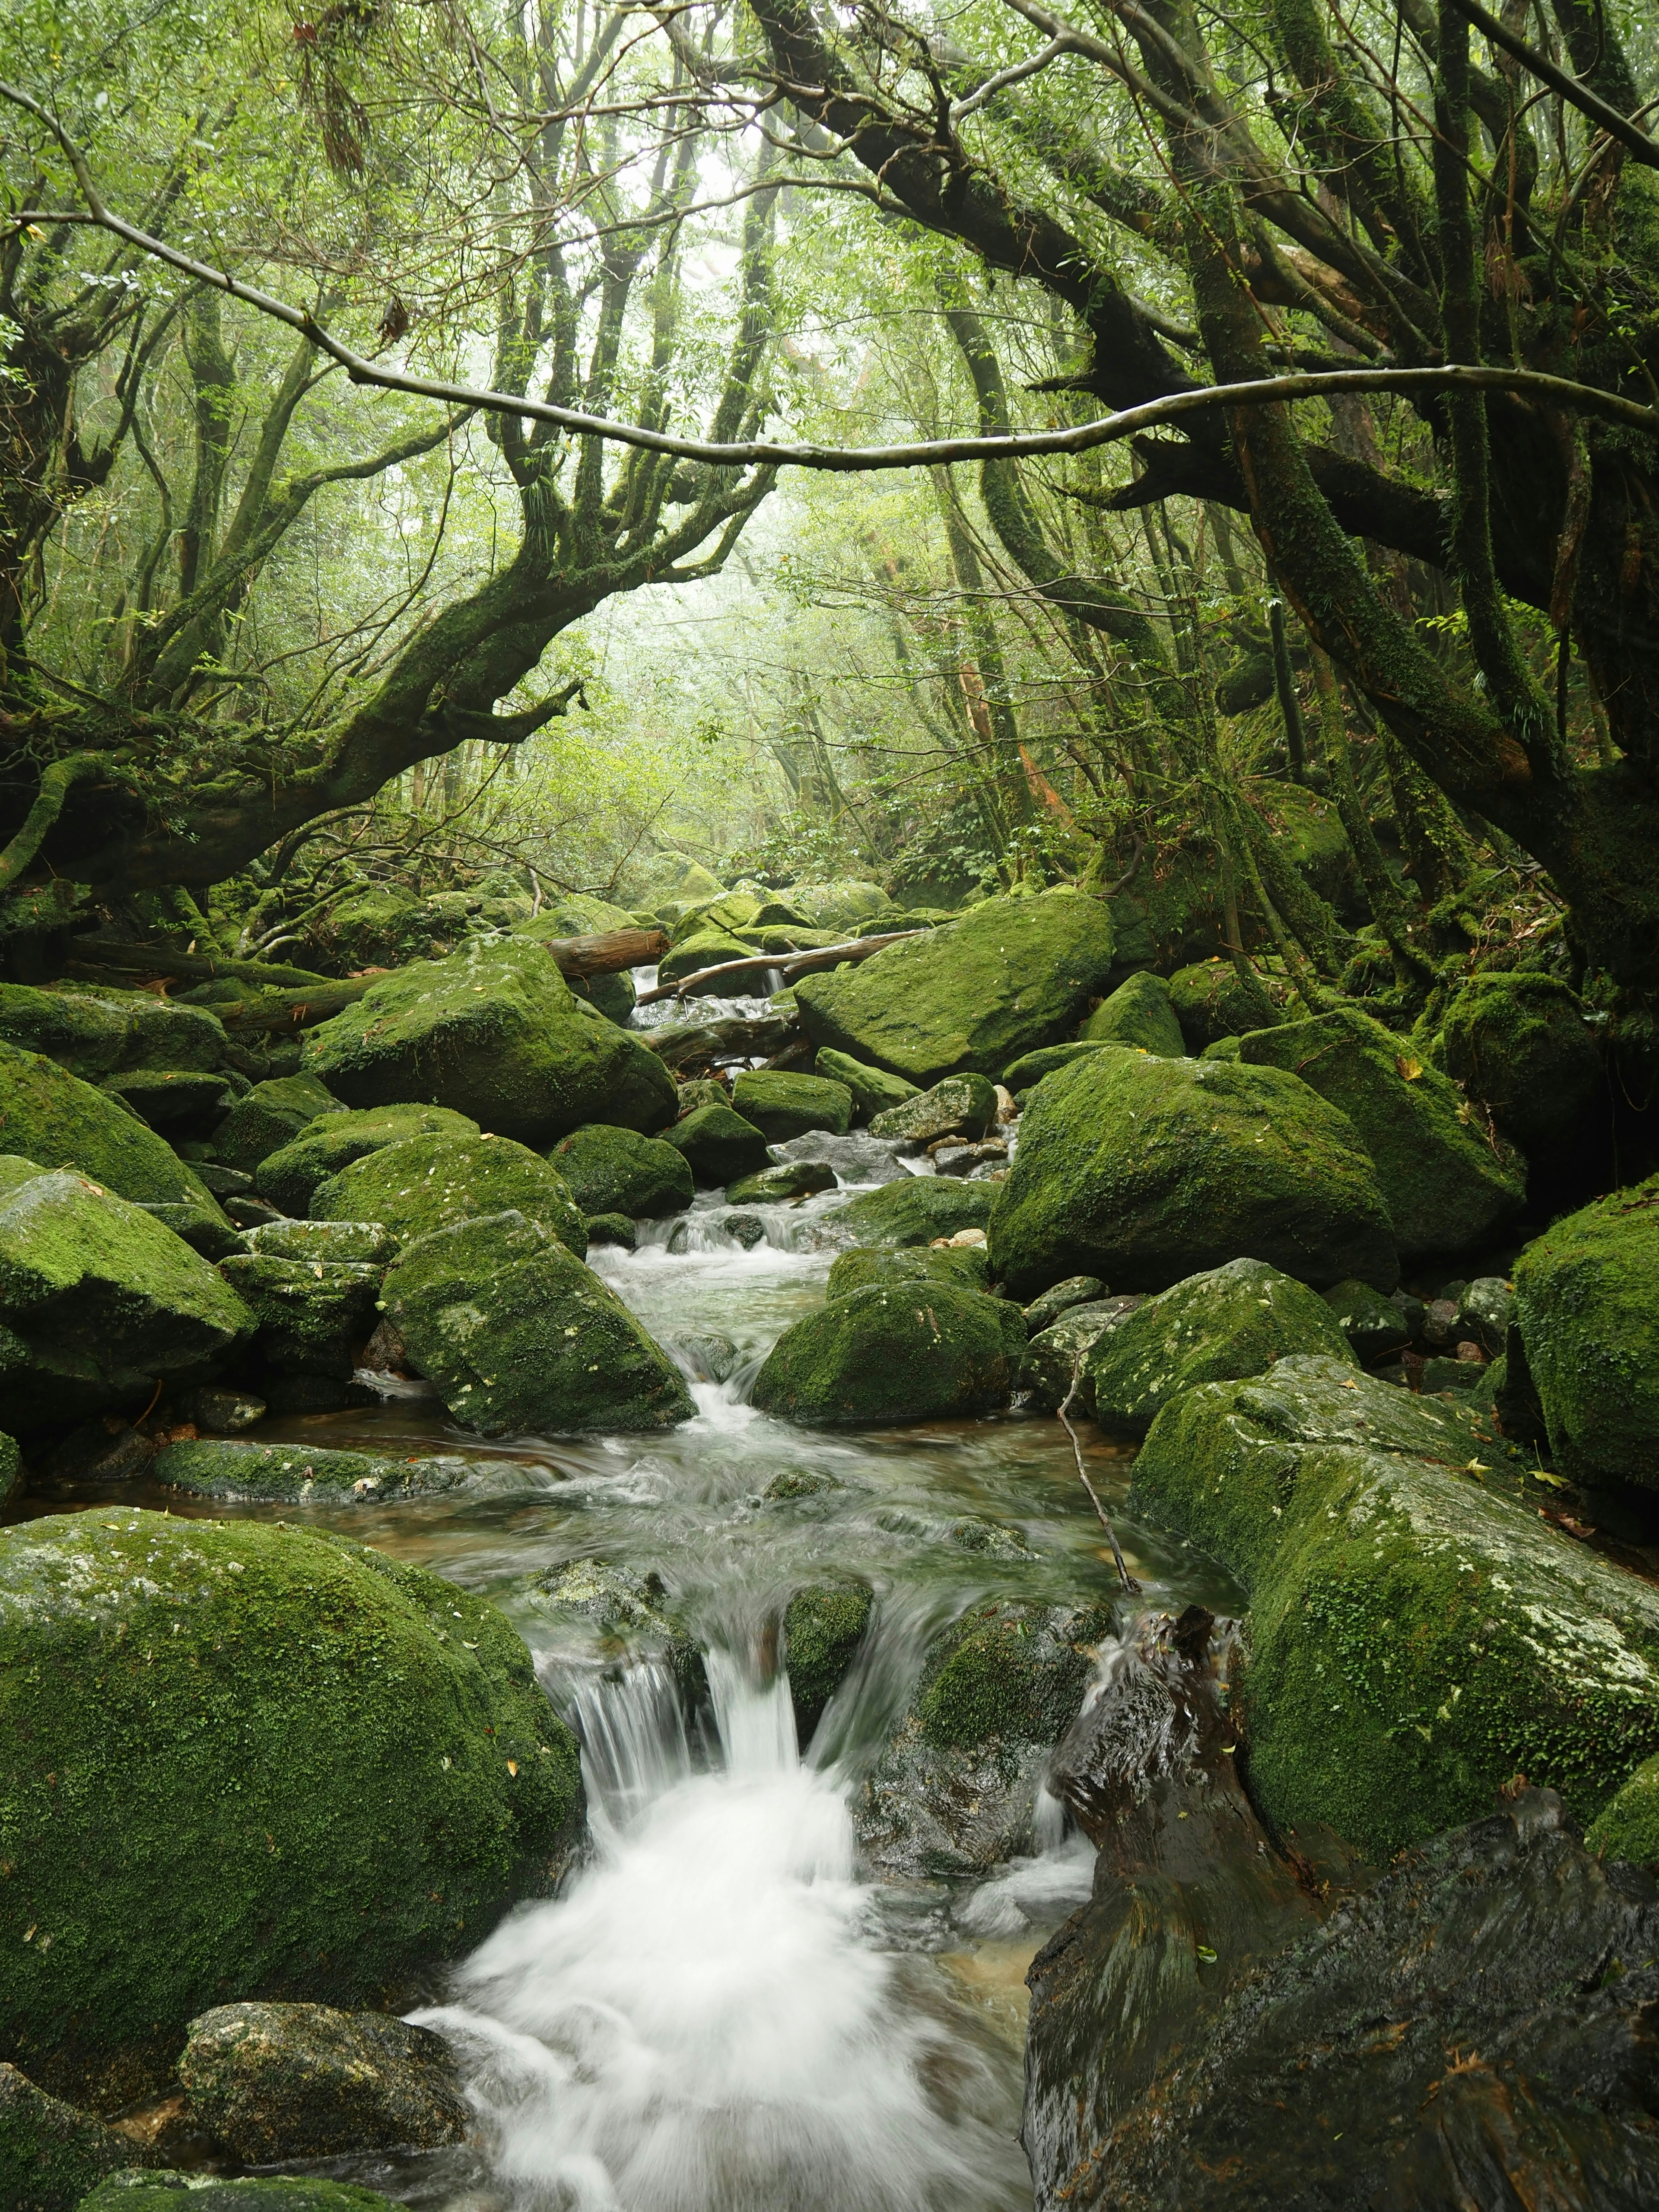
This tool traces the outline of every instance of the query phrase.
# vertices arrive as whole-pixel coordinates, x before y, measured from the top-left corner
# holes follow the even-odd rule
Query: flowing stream
[[[1076,1601],[1114,1595],[1112,1560],[1059,1424],[1035,1414],[860,1432],[797,1431],[755,1413],[745,1391],[779,1331],[820,1302],[832,1254],[819,1224],[830,1206],[898,1169],[890,1153],[860,1136],[834,1141],[844,1188],[797,1204],[755,1208],[766,1239],[746,1250],[720,1226],[730,1208],[713,1199],[650,1231],[637,1253],[597,1247],[592,1264],[695,1377],[697,1418],[667,1433],[482,1443],[454,1427],[435,1399],[395,1396],[382,1407],[267,1424],[264,1434],[404,1453],[436,1449],[475,1458],[477,1484],[441,1498],[352,1510],[199,1504],[156,1489],[145,1503],[327,1525],[435,1570],[499,1601],[532,1644],[543,1684],[582,1741],[593,1850],[556,1899],[520,1909],[453,1972],[426,2014],[465,2053],[483,2148],[352,2158],[311,2168],[437,2212],[1017,2212],[1032,2203],[1019,2129],[1026,1965],[1044,1938],[1088,1893],[1093,1855],[1040,1798],[1030,1853],[976,1881],[872,1880],[856,1850],[855,1811],[865,1778],[912,1695],[930,1636],[985,1595]],[[807,1746],[799,1746],[776,1625],[793,1591],[831,1575],[863,1577],[878,1594],[870,1632]],[[708,1697],[691,1717],[661,1643],[550,1605],[536,1580],[580,1559],[629,1570],[707,1651]],[[1237,1602],[1223,1577],[1166,1534],[1121,1516],[1130,1454],[1086,1431],[1090,1469],[1151,1607]]]

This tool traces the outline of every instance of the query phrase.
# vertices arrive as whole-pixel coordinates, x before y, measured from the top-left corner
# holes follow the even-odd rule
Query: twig
[[[1128,1572],[1119,1543],[1110,1522],[1087,1473],[1079,1439],[1066,1414],[1079,1386],[1082,1357],[1086,1347],[1079,1347],[1075,1358],[1071,1386],[1064,1401],[1057,1409],[1057,1416],[1071,1440],[1079,1474],[1108,1537],[1124,1592],[1132,1594],[1139,1591],[1141,1586]]]

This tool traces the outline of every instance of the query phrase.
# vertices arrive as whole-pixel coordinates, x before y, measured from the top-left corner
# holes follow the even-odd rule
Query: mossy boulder
[[[354,1162],[386,1146],[426,1133],[476,1138],[480,1133],[476,1121],[443,1108],[395,1106],[318,1117],[299,1138],[265,1157],[257,1166],[254,1183],[261,1196],[291,1216],[305,1216],[316,1188]]]
[[[872,1135],[902,1139],[922,1146],[946,1135],[962,1135],[973,1141],[981,1138],[995,1119],[997,1104],[994,1085],[982,1075],[970,1074],[949,1078],[875,1116],[870,1124]]]
[[[1349,1280],[1333,1286],[1322,1294],[1353,1352],[1362,1362],[1375,1363],[1398,1353],[1410,1345],[1413,1332],[1400,1306],[1369,1285]]]
[[[692,1418],[695,1408],[678,1370],[615,1295],[538,1221],[513,1211],[435,1231],[407,1246],[385,1280],[384,1305],[416,1372],[434,1383],[455,1417],[484,1434],[649,1430]]]
[[[349,1377],[375,1325],[383,1267],[374,1263],[310,1261],[249,1252],[230,1256],[221,1263],[220,1273],[256,1320],[255,1351],[266,1365],[284,1371],[298,1370],[344,1380]]]
[[[682,1154],[699,1185],[723,1187],[768,1166],[770,1158],[763,1133],[724,1101],[698,1105],[682,1120],[663,1132],[663,1140]]]
[[[1270,1067],[1105,1050],[1048,1076],[1027,1101],[1018,1152],[990,1219],[992,1273],[1024,1298],[1070,1274],[1091,1273],[1120,1290],[1156,1290],[1237,1257],[1255,1257],[1316,1286],[1354,1276],[1389,1290],[1398,1278],[1392,1227],[1370,1159],[1351,1121],[1294,1075]]]
[[[1561,1474],[1595,1486],[1626,1482],[1659,1488],[1659,1176],[1601,1198],[1558,1223],[1524,1249],[1515,1268],[1514,1314],[1531,1380],[1544,1413],[1553,1458]]]
[[[373,1221],[279,1219],[244,1231],[240,1241],[245,1251],[254,1255],[328,1266],[343,1263],[386,1265],[395,1255],[398,1241],[383,1224]]]
[[[1084,1027],[1083,1040],[1122,1043],[1166,1057],[1183,1057],[1187,1050],[1182,1031],[1173,1011],[1169,988],[1161,977],[1145,970],[1132,974],[1097,1007]]]
[[[0,1044],[0,1139],[10,1155],[32,1160],[43,1169],[72,1169],[131,1202],[181,1205],[228,1230],[231,1225],[203,1183],[167,1142],[118,1100],[65,1071],[52,1060]]]
[[[1577,994],[1560,979],[1539,972],[1486,970],[1466,981],[1446,1010],[1439,1041],[1439,1061],[1448,1075],[1489,1108],[1503,1135],[1530,1154],[1569,1139],[1604,1083],[1601,1060]]]
[[[851,1124],[854,1100],[849,1087],[825,1078],[779,1071],[757,1070],[738,1073],[732,1087],[732,1104],[737,1113],[759,1129],[769,1143],[784,1143],[817,1130],[843,1135]]]
[[[720,967],[732,962],[753,960],[757,948],[702,916],[692,933],[676,939],[658,966],[658,981],[663,985],[678,985],[711,968]],[[747,985],[760,989],[762,970],[757,969],[751,978],[718,977],[695,987],[687,995],[731,996],[741,994]]]
[[[817,1052],[813,1067],[818,1076],[845,1086],[853,1097],[855,1112],[867,1119],[918,1094],[918,1086],[904,1079],[872,1066],[845,1053],[829,1047]]]
[[[37,1520],[0,1534],[0,1732],[11,1747],[0,1831],[12,1941],[0,1948],[0,2014],[8,2055],[18,2064],[92,2067],[102,2057],[171,2040],[227,1990],[349,2002],[375,1996],[416,1966],[473,1948],[514,1898],[546,1893],[571,1860],[582,1802],[576,1745],[545,1702],[524,1644],[494,1607],[435,1576],[337,1538],[243,1520],[197,1521],[127,1508]]]
[[[246,2164],[260,2165],[394,2148],[432,2148],[465,2140],[473,2121],[451,2046],[434,2031],[377,2011],[348,2013],[324,2005],[243,2002],[216,2007],[193,2021],[177,2068],[191,2122]]]
[[[1215,957],[1179,968],[1168,981],[1170,1002],[1189,1052],[1196,1055],[1221,1039],[1273,1026],[1281,1017],[1271,994],[1255,975],[1242,975],[1230,962]]]
[[[300,2178],[216,2179],[198,2172],[128,2171],[112,2176],[82,2202],[77,2212],[400,2212],[400,2207],[377,2192],[354,2185]]]
[[[1106,1048],[1127,1049],[1119,1040],[1073,1040],[1024,1054],[1004,1069],[1001,1079],[1006,1088],[1018,1098],[1036,1087],[1046,1076],[1075,1060]]]
[[[785,1161],[742,1178],[726,1187],[727,1202],[740,1206],[781,1202],[809,1195],[836,1188],[837,1178],[834,1169],[826,1163],[804,1159]]]
[[[876,1284],[848,1292],[785,1330],[755,1380],[751,1401],[760,1409],[805,1426],[872,1425],[981,1413],[1008,1404],[1026,1340],[1023,1315],[1012,1304],[942,1281]]]
[[[228,1502],[286,1502],[321,1504],[377,1504],[396,1499],[444,1494],[462,1486],[467,1479],[467,1464],[459,1457],[391,1458],[353,1450],[316,1448],[305,1444],[198,1438],[166,1445],[151,1463],[153,1479],[172,1488]]]
[[[907,1176],[868,1192],[826,1214],[823,1221],[837,1235],[855,1244],[905,1247],[929,1244],[969,1229],[986,1230],[991,1218],[994,1194],[991,1186],[935,1176]]]
[[[131,2167],[137,2147],[131,2137],[113,2132],[94,2116],[46,2093],[13,2066],[0,2063],[0,2203],[10,2212],[74,2212],[88,2192],[112,2171]]]
[[[1106,1285],[1097,1278],[1087,1274],[1067,1278],[1048,1288],[1024,1309],[1028,1328],[1035,1332],[1047,1328],[1073,1307],[1101,1300],[1106,1294]]]
[[[1373,1160],[1401,1261],[1409,1264],[1479,1249],[1520,1211],[1525,1194],[1523,1163],[1492,1143],[1471,1121],[1468,1106],[1452,1083],[1404,1048],[1401,1040],[1367,1014],[1346,1007],[1316,1018],[1252,1033],[1240,1042],[1240,1060],[1248,1066],[1279,1068],[1296,1076],[1348,1116]]]
[[[587,1239],[585,1213],[556,1168],[524,1146],[497,1135],[456,1136],[445,1133],[413,1136],[362,1157],[318,1186],[311,1197],[313,1218],[381,1222],[401,1245],[457,1223],[515,1210],[542,1224],[580,1259],[586,1255]]]
[[[142,1068],[216,1073],[234,1063],[234,1053],[219,1018],[209,1010],[139,991],[90,993],[0,984],[0,1040],[20,1049],[45,1054],[82,1078],[94,1081],[118,1072]]]
[[[880,885],[865,879],[848,878],[814,883],[801,883],[787,888],[781,896],[793,911],[801,914],[815,927],[851,936],[860,924],[880,919],[893,911],[892,901]]]
[[[804,1026],[816,1046],[833,1048],[926,1087],[951,1075],[975,1073],[994,1078],[1011,1060],[1063,1038],[1105,988],[1113,959],[1113,929],[1104,904],[1067,890],[1032,897],[988,899],[950,923],[888,947],[859,964],[805,977],[794,987]]]
[[[638,866],[636,888],[647,906],[654,908],[667,901],[694,902],[717,899],[723,895],[724,887],[706,866],[683,854],[672,852],[653,853]]]
[[[103,1078],[98,1086],[135,1112],[147,1125],[172,1143],[204,1140],[237,1101],[240,1079],[217,1072],[137,1069]]]
[[[1527,1455],[1504,1445],[1476,1409],[1402,1390],[1325,1357],[1291,1357],[1256,1380],[1206,1384],[1176,1398],[1158,1418],[1133,1467],[1133,1510],[1167,1522],[1229,1568],[1250,1595],[1251,1656],[1242,1683],[1253,1794],[1281,1830],[1324,1822],[1377,1858],[1491,1808],[1496,1791],[1518,1772],[1559,1791],[1575,1820],[1590,1820],[1659,1744],[1659,1593],[1540,1518]]]
[[[562,893],[544,905],[539,915],[521,917],[511,924],[512,933],[545,943],[549,940],[635,927],[639,925],[631,911],[592,894]],[[580,979],[566,978],[574,996],[589,1003],[614,1024],[625,1024],[638,999],[633,976],[627,969]]]
[[[832,1265],[824,1293],[830,1302],[873,1285],[907,1286],[920,1282],[945,1282],[970,1291],[985,1291],[989,1285],[986,1250],[981,1246],[940,1247],[916,1246],[897,1249],[878,1246],[841,1253]]]
[[[1145,1301],[1118,1326],[1101,1333],[1085,1355],[1094,1418],[1103,1428],[1123,1435],[1144,1436],[1158,1413],[1182,1391],[1205,1383],[1265,1374],[1279,1358],[1294,1354],[1324,1354],[1348,1364],[1353,1357],[1337,1316],[1320,1295],[1260,1261],[1245,1259],[1188,1279]]]
[[[314,1075],[301,1073],[259,1082],[233,1106],[214,1132],[213,1148],[216,1158],[227,1165],[250,1172],[271,1153],[290,1144],[320,1115],[342,1111],[341,1103]]]
[[[1644,1761],[1588,1826],[1585,1838],[1588,1847],[1604,1857],[1651,1867],[1659,1866],[1659,1753]]]
[[[101,1410],[149,1401],[164,1379],[185,1380],[252,1333],[253,1316],[218,1273],[149,1214],[70,1170],[43,1171],[33,1162],[0,1155],[0,1391],[10,1427],[23,1437]]]
[[[632,1130],[596,1122],[573,1132],[548,1155],[549,1164],[563,1178],[576,1205],[589,1217],[616,1213],[635,1219],[665,1218],[690,1206],[696,1192],[690,1162],[674,1146]]]
[[[438,1104],[468,1115],[491,1133],[544,1146],[583,1123],[604,1120],[649,1131],[674,1112],[673,1084],[662,1063],[635,1039],[574,997],[544,947],[523,939],[503,938],[475,943],[442,961],[414,963],[374,984],[359,1002],[309,1033],[305,1045],[306,1067],[353,1109],[410,1103]]]
[[[783,1615],[783,1654],[795,1716],[798,1741],[804,1749],[808,1745],[830,1699],[847,1674],[867,1629],[873,1608],[873,1593],[865,1583],[824,1583],[795,1591]]]

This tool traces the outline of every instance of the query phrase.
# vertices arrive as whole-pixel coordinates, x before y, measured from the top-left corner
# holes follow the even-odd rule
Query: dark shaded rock
[[[383,1268],[375,1264],[306,1261],[258,1253],[246,1253],[223,1261],[221,1272],[258,1324],[253,1345],[259,1358],[270,1368],[349,1380],[376,1322]]]
[[[39,1472],[44,1486],[54,1490],[85,1484],[100,1485],[131,1480],[147,1474],[157,1449],[155,1440],[121,1416],[109,1414],[98,1420],[80,1425],[56,1444],[40,1464]]]
[[[342,1110],[342,1104],[314,1075],[300,1073],[258,1083],[229,1110],[214,1133],[214,1149],[220,1162],[231,1170],[251,1170],[272,1152],[295,1141],[319,1115]]]
[[[21,1451],[15,1439],[0,1431],[0,1504],[7,1504],[21,1492],[23,1480]]]
[[[72,2212],[103,2177],[135,2164],[135,2145],[91,2115],[44,2092],[11,2064],[0,2064],[0,2202],[9,2212]]]
[[[738,1212],[724,1217],[721,1224],[722,1230],[745,1250],[750,1249],[766,1240],[765,1223],[757,1215]]]
[[[173,1400],[173,1410],[179,1420],[214,1434],[234,1435],[252,1427],[266,1415],[266,1402],[250,1392],[217,1384],[201,1384],[181,1393]]]
[[[170,1140],[204,1138],[213,1131],[235,1102],[238,1091],[222,1073],[181,1070],[138,1069],[104,1079],[100,1086],[108,1095],[119,1099],[155,1131]]]
[[[1145,970],[1132,975],[1097,1006],[1085,1026],[1082,1036],[1085,1041],[1116,1042],[1166,1057],[1182,1057],[1187,1050],[1182,1031],[1172,1006],[1170,988],[1162,978]]]
[[[577,1206],[587,1215],[620,1214],[634,1219],[665,1218],[690,1206],[695,1192],[689,1160],[675,1146],[632,1130],[592,1123],[570,1133],[549,1154],[549,1163],[564,1180]]]
[[[1031,1297],[1064,1277],[1087,1272],[1127,1289],[1156,1290],[1240,1256],[1256,1258],[1316,1286],[1354,1276],[1389,1289],[1398,1278],[1392,1227],[1370,1160],[1352,1123],[1291,1073],[1233,1062],[1170,1059],[1109,1048],[1049,1075],[1027,1101],[1017,1154],[990,1220],[991,1267],[1017,1296]]]
[[[799,1742],[805,1750],[831,1696],[847,1674],[867,1628],[873,1607],[873,1594],[866,1584],[850,1583],[825,1583],[797,1590],[791,1599],[783,1617],[783,1662],[787,1672]],[[765,1494],[775,1496],[775,1486]]]
[[[712,1187],[726,1186],[749,1174],[758,1172],[769,1164],[765,1137],[727,1103],[711,1103],[696,1107],[684,1119],[664,1132],[664,1140],[683,1154],[698,1183]]]
[[[908,1176],[866,1193],[824,1215],[825,1224],[853,1243],[867,1245],[914,1246],[929,1243],[969,1229],[986,1230],[991,1218],[994,1192],[981,1185],[925,1176]]]
[[[1099,1301],[1106,1293],[1106,1285],[1097,1277],[1079,1274],[1057,1284],[1024,1308],[1028,1330],[1034,1334],[1049,1326],[1071,1307]]]
[[[177,2069],[191,2118],[246,2164],[258,2165],[401,2146],[428,2148],[462,2141],[472,2118],[448,2045],[434,2032],[380,2012],[344,2013],[322,2005],[240,2002],[217,2007],[192,2021]]]
[[[1513,1285],[1498,1276],[1475,1279],[1466,1286],[1458,1304],[1457,1337],[1474,1340],[1490,1358],[1497,1358],[1504,1350],[1514,1306]]]
[[[782,1201],[836,1188],[836,1177],[834,1168],[823,1162],[801,1160],[777,1164],[756,1174],[742,1177],[726,1188],[726,1200],[738,1206]]]
[[[1404,1349],[1412,1340],[1413,1329],[1400,1305],[1395,1298],[1385,1298],[1368,1284],[1352,1280],[1336,1285],[1323,1294],[1356,1357],[1368,1364],[1383,1361]]]
[[[1241,976],[1231,962],[1215,958],[1182,967],[1169,980],[1170,1001],[1189,1053],[1199,1054],[1224,1038],[1271,1027],[1281,1018],[1270,994],[1255,975]]]
[[[841,1297],[784,1330],[756,1379],[751,1401],[761,1410],[807,1426],[888,1424],[987,1412],[1009,1403],[1026,1338],[1023,1314],[1011,1304],[944,1282],[872,1284]]]

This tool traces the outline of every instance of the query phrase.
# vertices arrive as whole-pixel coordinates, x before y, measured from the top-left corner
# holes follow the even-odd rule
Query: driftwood
[[[810,973],[839,965],[858,962],[904,939],[925,933],[913,929],[872,936],[787,957],[763,954],[746,959],[720,963],[696,972],[674,983],[659,985],[639,994],[638,1003],[642,1005],[691,993],[694,989],[715,981],[735,981],[741,976],[777,972],[787,985]]]

